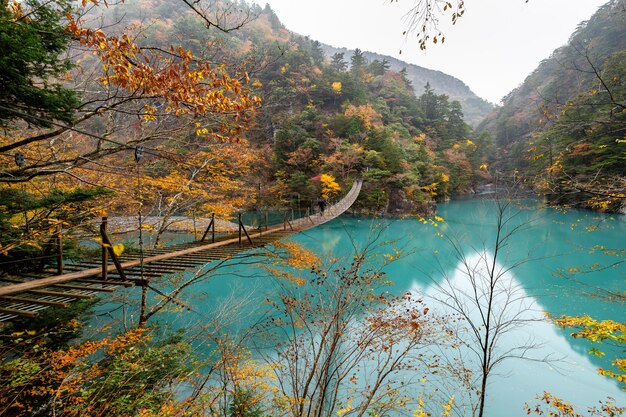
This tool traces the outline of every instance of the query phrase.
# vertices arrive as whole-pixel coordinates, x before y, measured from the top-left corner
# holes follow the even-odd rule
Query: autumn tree
[[[266,319],[257,326],[259,334],[265,336],[259,339],[262,356],[276,377],[281,400],[279,404],[287,415],[297,416],[386,414],[394,410],[423,410],[424,402],[415,396],[415,390],[421,390],[420,381],[426,375],[447,373],[445,366],[439,366],[429,347],[445,343],[446,337],[439,329],[441,317],[434,316],[418,297],[408,294],[401,297],[391,296],[385,289],[386,277],[374,260],[374,253],[384,244],[371,242],[363,245],[346,265],[339,263],[313,267],[308,277],[284,280],[289,271],[275,271],[279,278],[277,294],[265,300],[269,308]],[[379,261],[383,263],[400,255],[395,251]],[[380,228],[372,231],[373,236],[380,232]]]
[[[7,162],[0,171],[0,180],[5,196],[16,193],[11,184],[18,184],[26,199],[49,202],[80,189],[104,189],[117,192],[124,199],[137,194],[133,152],[141,146],[146,157],[165,160],[167,164],[177,164],[181,172],[202,165],[202,161],[184,161],[189,156],[167,144],[174,138],[196,136],[208,143],[236,143],[246,125],[246,118],[261,101],[248,92],[246,72],[214,64],[182,47],[153,46],[139,43],[141,27],[118,34],[108,34],[97,26],[98,20],[90,10],[106,7],[98,2],[83,2],[82,7],[70,10],[67,3],[33,2],[8,2],[2,9],[3,27],[13,35],[20,33],[33,44],[33,56],[9,54],[3,62],[8,74],[22,74],[22,81],[32,85],[33,91],[24,94],[47,106],[56,103],[58,109],[28,108],[18,100],[3,115],[4,133],[0,138],[0,155]],[[55,213],[43,207],[26,213],[20,225],[28,231],[20,242],[3,237],[3,248],[15,248],[29,241],[46,241],[51,234],[48,226],[37,231],[34,219],[47,211],[49,219],[55,220]],[[222,32],[239,27],[232,16],[217,12],[216,20],[210,20],[207,4],[184,4],[189,13]],[[75,220],[63,219],[63,227],[67,233],[86,225],[85,216],[77,215]],[[45,73],[34,64],[22,72],[20,67],[35,59],[45,66]],[[79,64],[70,68],[62,53],[69,52]],[[3,37],[3,42],[17,42],[15,38]],[[112,201],[100,199],[102,209]],[[25,122],[37,128],[27,130]],[[245,13],[239,17],[245,22],[248,17]],[[92,217],[98,210],[87,211]],[[91,196],[103,195],[94,191]],[[86,198],[90,191],[81,193]]]

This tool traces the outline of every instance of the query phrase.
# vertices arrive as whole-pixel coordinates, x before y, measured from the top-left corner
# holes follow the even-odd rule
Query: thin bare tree
[[[445,274],[442,281],[435,281],[438,293],[432,297],[461,317],[460,325],[464,331],[454,332],[461,342],[469,351],[474,367],[478,397],[476,403],[472,401],[473,415],[483,416],[489,379],[496,367],[506,360],[515,358],[537,361],[552,361],[551,356],[535,357],[530,354],[542,346],[530,336],[523,343],[504,346],[503,339],[519,328],[533,322],[543,320],[543,316],[535,308],[533,301],[520,286],[510,276],[511,271],[530,260],[527,256],[519,259],[507,259],[507,253],[513,249],[514,236],[529,225],[529,221],[520,220],[520,211],[512,206],[511,200],[496,199],[494,206],[496,217],[496,229],[492,244],[483,241],[482,247],[471,247],[471,254],[457,238],[446,236],[458,265],[452,276]]]

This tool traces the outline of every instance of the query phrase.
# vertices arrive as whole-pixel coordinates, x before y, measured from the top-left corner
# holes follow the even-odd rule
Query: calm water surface
[[[510,224],[522,226],[499,257],[499,266],[506,267],[523,262],[504,277],[518,285],[534,304],[534,309],[556,315],[589,315],[600,320],[626,320],[626,304],[608,300],[601,289],[621,293],[626,292],[626,265],[618,263],[624,258],[626,227],[626,217],[605,215],[579,211],[563,212],[542,207],[531,201],[516,204],[510,213],[514,215]],[[530,337],[543,345],[533,356],[563,358],[557,363],[533,362],[515,359],[503,363],[492,376],[488,392],[487,415],[491,417],[525,416],[522,405],[547,390],[580,406],[596,404],[598,400],[612,395],[622,406],[626,405],[626,392],[615,382],[596,374],[597,367],[609,367],[611,361],[621,352],[609,349],[606,357],[602,359],[588,355],[589,343],[568,337],[569,332],[542,321],[516,330],[502,345],[513,344]],[[497,213],[493,202],[472,200],[446,203],[438,206],[439,215],[446,221],[424,224],[416,219],[385,221],[380,241],[393,240],[393,244],[381,249],[379,255],[397,249],[405,255],[385,268],[392,285],[389,290],[400,296],[408,291],[436,297],[438,292],[436,284],[442,283],[445,275],[456,286],[468,285],[465,278],[457,271],[458,263],[450,245],[443,235],[452,237],[470,260],[476,259],[478,253],[492,251],[496,230]],[[225,301],[251,299],[255,307],[273,290],[260,269],[249,266],[230,268],[209,281],[194,286],[186,295],[196,313],[185,315],[162,315],[159,319],[182,327],[208,320],[213,307]],[[363,218],[343,217],[290,238],[328,258],[348,258],[354,253],[353,242],[359,245],[371,238],[373,228],[380,227],[382,221]],[[254,321],[256,312],[252,309],[233,325],[236,329]]]

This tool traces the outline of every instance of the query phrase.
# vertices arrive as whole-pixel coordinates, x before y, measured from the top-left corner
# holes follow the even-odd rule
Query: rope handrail
[[[42,288],[53,286],[59,287],[71,281],[97,278],[111,272],[136,268],[143,264],[166,265],[173,262],[177,257],[188,259],[193,263],[204,264],[214,258],[208,257],[209,251],[224,252],[226,247],[234,248],[233,253],[257,246],[262,245],[281,238],[288,234],[296,233],[330,221],[345,212],[356,200],[361,190],[362,180],[356,179],[348,193],[337,203],[329,207],[324,215],[318,214],[295,220],[290,224],[290,230],[286,230],[284,224],[270,228],[248,245],[243,245],[240,238],[227,238],[218,242],[205,244],[195,243],[183,248],[174,249],[170,252],[155,251],[153,255],[138,260],[136,259],[120,262],[120,266],[104,264],[95,267],[87,263],[86,268],[54,276],[43,277],[25,282],[16,283],[0,287],[0,298],[26,292],[53,293],[49,291],[41,291]],[[31,314],[27,311],[18,310],[14,309],[8,313],[13,316],[18,313]],[[143,277],[140,281],[135,280],[136,285],[145,285],[146,281]],[[163,266],[165,273],[172,268]],[[79,294],[70,294],[74,297],[83,296]],[[132,278],[126,281],[133,282]],[[0,314],[3,309],[0,305]],[[106,273],[102,273],[106,267]],[[105,280],[97,282],[109,282]]]

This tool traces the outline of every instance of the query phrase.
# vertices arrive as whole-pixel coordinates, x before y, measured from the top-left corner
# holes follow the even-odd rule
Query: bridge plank
[[[297,232],[328,222],[342,213],[353,204],[360,191],[362,182],[357,180],[347,195],[337,204],[328,208],[325,216],[314,215],[309,217],[297,219],[290,222],[289,228],[294,229],[285,231],[285,227],[283,224],[267,229],[263,235],[263,239],[257,239],[258,244],[265,244],[272,234],[280,237]],[[78,280],[86,279],[100,276],[102,272],[101,266],[78,271],[4,286],[0,286],[0,297],[26,292],[37,293],[51,292],[39,290],[39,289]],[[195,244],[173,252],[163,253],[143,258],[144,265],[188,255],[201,256],[199,252],[216,249],[224,255],[232,255],[233,253],[223,253],[231,248],[224,247],[239,243],[239,236],[207,244]],[[121,263],[122,269],[137,267],[141,265],[141,260],[135,259]],[[246,242],[238,246],[237,252],[256,246],[253,241],[252,245]],[[80,294],[56,294],[78,298],[91,297]],[[116,272],[116,265],[108,265],[107,272]]]

